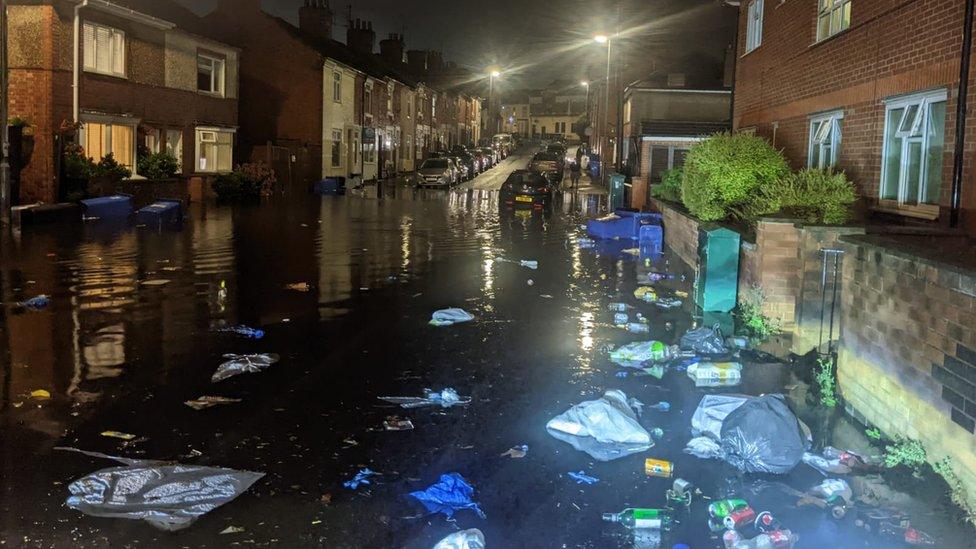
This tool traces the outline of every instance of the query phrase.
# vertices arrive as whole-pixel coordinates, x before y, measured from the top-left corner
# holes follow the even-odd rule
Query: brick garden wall
[[[839,389],[854,414],[891,436],[904,436],[922,441],[932,462],[948,456],[970,494],[976,494],[976,311],[976,274],[889,250],[870,243],[862,237],[849,236],[842,239],[848,252],[845,260],[841,342],[838,369]]]
[[[651,203],[659,211],[663,212],[664,236],[665,246],[672,250],[686,263],[697,270],[698,260],[699,228],[700,222],[682,211],[659,200],[651,198]]]
[[[754,286],[761,287],[766,298],[764,305],[765,314],[780,321],[785,328],[789,329],[793,327],[797,288],[799,230],[793,221],[760,220],[756,228],[756,240],[754,244],[744,242],[740,263],[739,292],[740,299]]]

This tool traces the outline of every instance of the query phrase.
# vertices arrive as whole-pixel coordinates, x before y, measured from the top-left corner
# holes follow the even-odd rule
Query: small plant
[[[735,314],[738,318],[741,326],[750,339],[761,342],[766,340],[773,335],[781,331],[780,323],[764,314],[763,310],[766,296],[758,285],[748,290],[739,303]]]
[[[951,458],[947,457],[933,464],[933,470],[938,474],[944,478],[950,489],[950,500],[964,512],[964,519],[971,525],[976,525],[976,509],[968,497],[968,493],[961,480],[955,472],[952,466]]]
[[[173,178],[179,171],[179,167],[177,159],[171,155],[165,152],[158,152],[141,157],[138,162],[138,171],[140,175],[153,180]]]
[[[882,434],[880,430],[876,428],[870,428],[865,431],[865,435],[870,439],[874,441],[880,441],[882,437]]]
[[[752,219],[760,215],[775,212],[778,208],[759,190],[782,179],[789,171],[786,159],[781,152],[775,149],[763,138],[742,133],[718,133],[696,144],[686,156],[682,187],[682,199],[689,211],[703,221],[715,221],[735,217],[743,219]]]
[[[262,163],[244,164],[237,167],[234,172],[218,175],[214,181],[212,187],[219,200],[226,202],[258,200],[261,196],[269,193],[272,185],[276,182],[274,171]]]
[[[18,116],[14,116],[9,119],[8,124],[10,127],[14,127],[25,128],[30,126],[29,121],[25,118],[23,118]]]
[[[109,153],[95,164],[92,177],[118,181],[131,177],[131,170],[120,164],[116,160],[113,153]]]
[[[851,206],[857,199],[855,188],[843,172],[833,172],[832,170],[806,169],[786,176],[781,180],[762,189],[769,203],[775,205],[785,213],[811,223],[836,225],[845,223],[851,219]]]
[[[820,400],[821,404],[829,408],[834,408],[837,404],[837,400],[835,392],[836,382],[834,372],[834,363],[832,357],[821,357],[817,359],[818,368],[815,374],[815,379],[819,386],[820,390]]]
[[[678,203],[682,203],[682,188],[683,170],[680,167],[662,172],[662,182],[651,187],[651,195],[656,198],[670,202]]]
[[[894,468],[903,465],[912,469],[915,476],[920,476],[922,467],[926,462],[926,452],[920,441],[898,437],[891,443],[885,447],[885,465],[889,468]]]

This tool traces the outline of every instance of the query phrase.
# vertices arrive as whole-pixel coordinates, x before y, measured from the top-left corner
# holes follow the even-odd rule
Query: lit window
[[[849,28],[851,16],[851,0],[819,0],[817,31],[817,41],[822,40],[834,35],[843,30]]]
[[[198,90],[204,92],[223,96],[224,91],[225,71],[225,60],[202,54],[198,54],[197,87]]]
[[[342,80],[342,76],[340,72],[333,72],[333,98],[334,102],[341,103],[342,98],[341,85]]]
[[[836,165],[841,143],[841,121],[843,117],[843,112],[835,112],[811,118],[808,152],[808,167],[824,169],[832,167]]]
[[[941,191],[947,93],[943,90],[887,101],[883,155],[881,198],[905,205],[939,204]]]
[[[179,171],[182,172],[183,156],[183,134],[181,130],[168,129],[166,132],[165,152],[176,159]]]
[[[86,22],[83,29],[84,53],[84,70],[120,77],[125,77],[125,34],[122,30]]]
[[[196,171],[203,173],[231,172],[233,168],[233,148],[234,132],[227,130],[208,128],[197,128],[196,133]]]
[[[364,90],[364,100],[363,111],[367,117],[372,117],[372,86],[370,83],[366,83]]]
[[[761,45],[762,39],[763,9],[763,0],[752,0],[748,6],[748,12],[746,42],[745,48],[747,53],[752,51]]]
[[[336,168],[341,166],[342,162],[342,130],[334,129],[332,132],[331,155],[331,166]]]
[[[134,172],[135,160],[136,128],[134,124],[84,122],[82,136],[82,145],[85,150],[86,155],[92,158],[97,162],[106,156],[112,154],[116,162]]]

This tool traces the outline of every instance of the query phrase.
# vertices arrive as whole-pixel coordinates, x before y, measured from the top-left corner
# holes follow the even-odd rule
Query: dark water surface
[[[607,304],[620,296],[631,303],[638,269],[681,271],[684,267],[666,257],[648,265],[619,254],[577,248],[580,222],[599,208],[599,196],[564,196],[551,214],[499,212],[493,191],[416,191],[403,187],[372,190],[365,196],[281,199],[253,207],[195,207],[181,230],[157,232],[144,228],[98,224],[37,229],[3,240],[0,300],[0,541],[10,547],[135,546],[429,547],[456,528],[481,528],[491,547],[628,547],[624,529],[601,523],[600,514],[633,506],[663,507],[671,480],[646,477],[642,469],[645,456],[675,461],[676,472],[713,496],[740,482],[749,490],[761,481],[782,482],[803,491],[823,478],[805,465],[780,478],[736,477],[724,464],[683,455],[692,413],[704,392],[678,371],[661,380],[616,377],[606,349],[641,338],[611,327]],[[55,446],[266,472],[248,492],[178,533],[163,533],[142,522],[88,517],[63,505],[71,480],[115,463],[56,450]],[[644,425],[663,428],[666,436],[648,453],[601,464],[547,435],[544,424],[576,402],[599,397],[607,389],[621,389],[647,403],[670,401],[671,413],[647,412]],[[797,547],[898,547],[826,518],[820,509],[793,507],[795,500],[774,486],[747,497],[757,510],[771,510],[802,538]],[[440,516],[422,516],[419,504],[404,496],[456,470],[472,483],[487,520],[463,510],[452,524]],[[941,547],[969,547],[970,533],[939,505],[908,499],[918,526],[940,537]],[[375,398],[450,386],[474,400],[465,408],[402,411]],[[784,364],[749,365],[741,393],[791,392],[803,411],[803,387]],[[224,353],[275,352],[282,360],[266,372],[209,382]],[[663,546],[719,547],[705,526],[703,498]],[[806,412],[817,443],[864,443],[857,426]],[[648,306],[641,309],[652,318],[651,337],[671,342],[695,321],[689,309],[662,313]],[[477,315],[474,323],[443,328],[428,326],[431,311],[454,305]],[[257,342],[211,331],[218,322],[262,327],[269,335]],[[207,394],[241,398],[242,402],[199,412],[182,402]],[[341,485],[365,465],[383,474],[373,485],[352,492]],[[54,305],[41,312],[19,312],[11,303],[39,294],[50,294]],[[383,432],[382,421],[389,413],[411,417],[415,431]],[[579,486],[564,473],[583,470],[601,480],[593,486]],[[498,257],[539,260],[538,272],[494,260]],[[146,438],[130,444],[99,435],[107,429]],[[524,460],[498,457],[518,443],[531,447]],[[661,286],[691,291],[691,277]],[[51,391],[51,400],[31,399],[36,389]],[[927,486],[906,481],[907,491],[921,494]],[[243,527],[244,533],[218,535],[228,526]],[[305,281],[309,293],[284,288]]]

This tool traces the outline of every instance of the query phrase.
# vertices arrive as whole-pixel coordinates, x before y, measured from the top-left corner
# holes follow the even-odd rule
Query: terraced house
[[[27,122],[19,195],[19,202],[55,202],[64,198],[61,185],[61,150],[74,140],[96,161],[109,154],[140,178],[136,159],[140,152],[168,151],[177,158],[184,174],[208,175],[232,169],[237,126],[239,50],[198,33],[193,14],[167,0],[13,0],[9,6],[10,76],[10,114]]]

